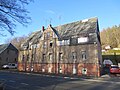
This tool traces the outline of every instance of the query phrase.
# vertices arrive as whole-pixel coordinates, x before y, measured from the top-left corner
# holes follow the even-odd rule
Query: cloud
[[[51,14],[55,14],[55,12],[51,10],[47,10],[44,12]]]

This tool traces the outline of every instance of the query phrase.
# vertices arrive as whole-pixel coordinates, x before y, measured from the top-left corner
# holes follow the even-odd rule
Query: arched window
[[[87,59],[87,56],[86,51],[82,51],[82,59],[85,60]]]

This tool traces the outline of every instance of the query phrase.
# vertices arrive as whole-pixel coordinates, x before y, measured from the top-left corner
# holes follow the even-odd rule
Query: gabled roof
[[[90,33],[92,33],[90,37],[92,39],[90,40],[96,41],[97,36],[96,36],[95,32],[96,33],[99,28],[98,27],[98,20],[95,16],[95,18],[93,18],[82,20],[79,21],[66,24],[55,27],[50,26],[52,27],[51,28],[57,36],[59,39],[68,39],[73,36],[78,36],[82,35],[80,36],[85,36],[89,34]],[[28,45],[29,42],[33,44],[38,43],[38,42],[42,35],[42,31],[38,31],[33,33],[29,36],[29,37],[24,44],[25,46],[29,46]]]
[[[8,48],[12,50],[16,50],[14,51],[18,52],[17,48],[15,47],[10,43],[8,44],[4,44],[0,45],[0,54],[5,50]]]
[[[0,46],[0,54],[10,45],[8,44],[3,44],[1,45]]]

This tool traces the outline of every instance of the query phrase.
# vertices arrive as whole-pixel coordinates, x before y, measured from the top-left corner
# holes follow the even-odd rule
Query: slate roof
[[[10,43],[8,44],[4,44],[0,45],[0,54],[5,50],[8,48],[12,50],[15,50],[17,52],[19,51],[15,48],[17,47],[15,47]]]
[[[1,45],[0,46],[0,54],[7,48],[9,44],[3,44]]]
[[[90,39],[93,41],[96,41],[97,36],[96,33],[99,28],[98,27],[98,20],[95,16],[95,18],[93,18],[82,20],[79,21],[66,24],[55,27],[51,27],[52,29],[58,37],[60,39],[68,39],[73,36],[79,36],[79,35],[83,36],[87,36],[91,33]],[[23,45],[26,45],[24,46],[28,45],[29,42],[33,42],[31,43],[33,44],[37,43],[39,39],[40,39],[42,35],[42,31],[36,31],[38,32],[33,32],[26,41]]]
[[[58,32],[62,39],[63,38],[68,37],[81,35],[90,33],[94,33],[97,29],[97,18],[90,18],[92,19],[88,19],[81,21],[83,20],[75,22],[66,24],[65,25],[61,25],[60,31],[59,29]]]
[[[32,44],[34,44],[38,43],[40,38],[41,38],[42,34],[42,31],[35,31],[37,32],[33,32],[26,40],[23,44],[23,46],[28,46],[29,42]]]

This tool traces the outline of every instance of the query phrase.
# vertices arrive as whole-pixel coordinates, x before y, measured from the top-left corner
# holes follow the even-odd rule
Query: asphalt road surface
[[[28,74],[20,73],[16,73],[0,71],[0,80],[4,80],[5,82],[5,90],[120,90],[120,77],[109,78],[95,79],[86,79],[76,78],[60,77],[48,76],[36,74],[33,75],[33,74],[26,73]]]

